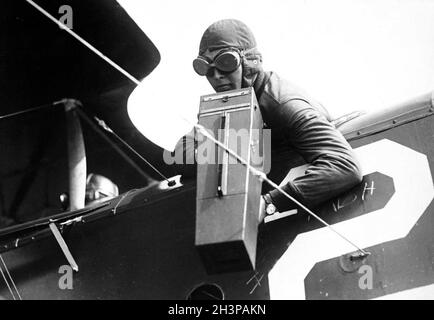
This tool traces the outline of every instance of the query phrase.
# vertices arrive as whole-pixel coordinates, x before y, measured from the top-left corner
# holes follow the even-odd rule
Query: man
[[[85,202],[86,206],[101,202],[119,196],[119,191],[118,186],[109,179],[104,176],[97,174],[91,173],[87,176],[86,185]]]
[[[109,179],[104,176],[98,174],[90,173],[87,177],[86,181],[85,200],[85,206],[88,206],[105,201],[118,196],[119,194],[119,189],[117,185]],[[68,193],[65,192],[60,195],[60,200],[62,207],[63,211],[70,211],[70,201]]]
[[[330,118],[325,109],[292,84],[281,78],[274,72],[267,72],[262,69],[262,57],[256,46],[256,41],[252,33],[246,25],[239,20],[228,19],[215,22],[204,32],[200,43],[199,54],[192,64],[195,70],[200,76],[205,76],[215,91],[220,92],[249,87],[253,87],[259,104],[265,127],[271,129],[272,141],[271,171],[267,176],[279,185],[290,169],[296,153],[309,165],[303,175],[285,184],[282,188],[293,197],[310,208],[334,197],[361,182],[361,172],[359,164],[350,146],[341,133],[329,122]],[[277,190],[270,190],[269,186],[264,186],[263,204],[268,214],[272,214],[276,211],[285,211],[295,207],[292,202]]]

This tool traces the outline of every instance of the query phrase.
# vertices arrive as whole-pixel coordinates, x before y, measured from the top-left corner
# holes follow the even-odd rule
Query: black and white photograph
[[[173,318],[178,316],[203,317],[271,316],[270,301],[317,300],[434,300],[434,0],[239,0],[158,0],[0,0],[0,300],[170,300],[160,313]]]

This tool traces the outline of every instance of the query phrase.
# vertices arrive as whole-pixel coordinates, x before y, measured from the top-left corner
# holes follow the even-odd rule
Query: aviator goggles
[[[214,68],[218,69],[221,73],[230,73],[236,70],[239,66],[241,62],[241,56],[239,52],[232,49],[230,50],[224,51],[216,55],[213,61],[211,62],[205,58],[200,56],[193,60],[193,67],[196,73],[202,76],[208,75],[210,71]]]

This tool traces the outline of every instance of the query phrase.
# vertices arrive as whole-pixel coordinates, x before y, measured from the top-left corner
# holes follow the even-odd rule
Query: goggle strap
[[[238,53],[240,56],[241,57],[245,57],[245,54],[250,52],[256,49],[256,47],[252,47],[252,48],[245,50],[241,50],[237,48],[228,48],[223,52],[220,53],[216,56],[218,56],[223,53],[232,50],[238,52]],[[202,59],[208,62],[209,63],[207,59],[204,57],[200,55],[198,55],[197,59]]]

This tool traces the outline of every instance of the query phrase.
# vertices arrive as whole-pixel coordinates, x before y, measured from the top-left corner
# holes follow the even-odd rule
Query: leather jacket
[[[271,129],[272,142],[271,169],[267,176],[273,181],[278,184],[283,180],[295,163],[300,164],[300,158],[308,164],[303,175],[285,184],[282,189],[308,207],[313,207],[351,188],[362,181],[361,169],[352,149],[341,133],[333,125],[327,112],[323,107],[294,85],[283,79],[273,72],[260,71],[253,83],[263,119],[266,127]],[[287,210],[295,207],[289,200],[277,190],[271,190],[264,182],[263,193],[268,192],[279,211]]]

